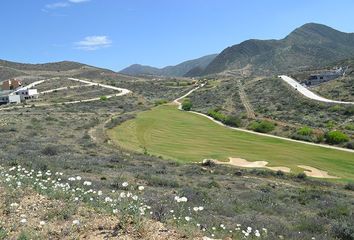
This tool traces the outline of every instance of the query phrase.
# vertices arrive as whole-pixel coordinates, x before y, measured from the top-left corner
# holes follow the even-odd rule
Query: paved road
[[[292,78],[285,75],[284,75],[279,76],[279,77],[300,93],[306,97],[311,99],[323,102],[331,103],[348,104],[354,104],[354,102],[347,102],[332,100],[324,98],[310,91],[310,90],[303,86],[295,80]]]
[[[96,83],[84,80],[82,80],[74,78],[67,78],[70,80],[84,83],[98,86],[105,88],[116,90],[121,92],[120,93],[113,96],[121,96],[131,93],[131,91],[127,89],[121,88],[116,87],[104,84]]]

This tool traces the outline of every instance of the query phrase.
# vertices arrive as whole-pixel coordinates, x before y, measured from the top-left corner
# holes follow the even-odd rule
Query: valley
[[[162,68],[134,65],[119,72],[70,61],[41,64],[25,64],[0,60],[0,80],[21,82],[22,86],[4,91],[7,96],[23,88],[38,89],[38,97],[0,106],[0,239],[238,239],[326,239],[330,240],[351,239],[354,233],[354,135],[353,48],[353,33],[344,33],[320,24],[305,24],[280,40],[248,40],[224,49],[220,54],[214,54]],[[301,86],[312,74],[341,67],[347,68],[345,74],[314,86]]]

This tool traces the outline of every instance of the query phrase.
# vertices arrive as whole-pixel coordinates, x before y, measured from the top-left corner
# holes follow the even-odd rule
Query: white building
[[[21,102],[21,97],[17,95],[10,95],[12,94],[7,91],[3,91],[5,92],[0,93],[0,104],[7,104],[11,103],[16,104]]]
[[[20,97],[21,101],[33,99],[37,99],[39,95],[37,89],[29,89],[23,88],[19,90],[18,90],[13,93],[12,94],[12,95],[16,95]]]

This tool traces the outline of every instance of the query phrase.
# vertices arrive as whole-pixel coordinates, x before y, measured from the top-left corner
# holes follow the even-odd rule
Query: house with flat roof
[[[29,89],[25,88],[18,90],[11,94],[14,95],[20,96],[21,101],[23,101],[33,99],[37,99],[39,95],[37,89]]]
[[[341,67],[331,71],[327,71],[315,74],[310,75],[310,77],[306,80],[305,84],[308,86],[318,85],[319,84],[333,80],[342,76],[345,74],[345,70]]]
[[[13,95],[12,96],[11,91],[1,91],[0,94],[0,104],[17,104],[21,102],[21,97],[17,95]]]

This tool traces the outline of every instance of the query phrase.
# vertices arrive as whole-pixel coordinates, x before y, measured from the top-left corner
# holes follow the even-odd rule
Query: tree
[[[190,100],[189,99],[185,99],[182,104],[182,109],[186,111],[190,111],[192,107],[192,104]]]

